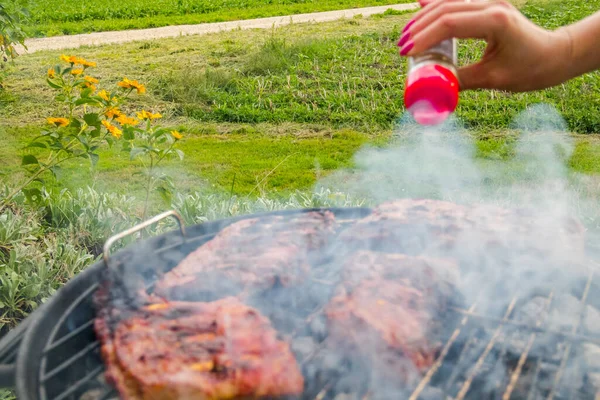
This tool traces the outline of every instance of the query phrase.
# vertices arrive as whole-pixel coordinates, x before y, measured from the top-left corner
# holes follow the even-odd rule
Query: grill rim
[[[73,301],[78,299],[102,278],[102,273],[107,266],[102,258],[74,277],[61,288],[45,303],[41,306],[16,328],[26,325],[25,332],[20,344],[15,365],[15,386],[19,399],[30,400],[41,399],[40,392],[43,375],[42,364],[44,357],[44,351],[48,346],[54,330],[57,326],[58,321],[62,320]],[[188,240],[204,235],[216,234],[229,225],[242,220],[257,218],[265,218],[275,216],[292,216],[310,212],[331,212],[339,219],[355,220],[366,217],[372,213],[372,209],[364,207],[332,207],[328,208],[307,208],[257,213],[211,221],[186,227]],[[158,244],[168,238],[181,236],[178,228],[157,236],[134,243],[118,251],[111,255],[111,261],[131,252],[142,251],[149,246],[156,250],[161,250]]]

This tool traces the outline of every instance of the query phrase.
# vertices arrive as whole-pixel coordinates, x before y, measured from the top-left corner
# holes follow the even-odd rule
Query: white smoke
[[[423,252],[431,251],[437,256],[459,259],[462,267],[460,289],[467,308],[477,302],[477,311],[490,317],[502,318],[513,298],[520,297],[519,305],[554,291],[566,296],[566,300],[558,297],[559,308],[554,308],[552,319],[573,320],[572,316],[581,313],[580,303],[572,295],[580,297],[592,265],[580,247],[579,221],[588,222],[596,219],[591,213],[598,209],[581,192],[581,180],[569,171],[567,164],[574,150],[574,142],[563,119],[555,109],[546,105],[535,105],[522,112],[515,120],[507,135],[512,135],[507,143],[511,157],[492,159],[479,158],[476,136],[463,127],[455,117],[440,126],[427,128],[415,125],[407,115],[400,120],[392,138],[384,148],[369,146],[356,153],[354,168],[337,172],[321,180],[316,187],[320,190],[327,188],[369,198],[376,203],[409,198],[428,198],[448,201],[467,206],[473,211],[473,218],[485,221],[480,228],[457,233],[456,244],[451,250],[440,250],[433,235],[424,240],[431,242]],[[494,224],[494,218],[504,218],[502,208],[521,210],[510,216],[509,229],[489,229],[485,224]],[[503,382],[509,373],[496,365],[492,381]],[[500,251],[488,251],[490,241],[499,244]],[[572,358],[567,365],[577,365],[582,360]],[[593,241],[593,232],[587,231],[588,241]],[[424,235],[416,225],[414,235]],[[525,228],[521,229],[519,219],[522,214]],[[556,348],[555,340],[546,350]],[[530,318],[527,323],[536,323]]]

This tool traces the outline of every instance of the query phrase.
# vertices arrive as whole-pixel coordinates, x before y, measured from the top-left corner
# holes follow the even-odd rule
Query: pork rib
[[[394,358],[405,367],[407,359],[415,371],[422,371],[433,364],[439,343],[435,333],[439,319],[439,315],[443,314],[456,281],[458,270],[456,263],[448,260],[364,251],[358,251],[343,265],[342,280],[338,294],[334,297],[326,309],[331,334],[340,341],[354,346],[374,361],[385,358],[389,360]]]
[[[97,317],[95,327],[102,344],[102,355],[107,367],[106,377],[117,389],[124,400],[153,400],[172,399],[209,400],[243,398],[256,399],[300,394],[303,390],[303,377],[287,343],[278,339],[276,333],[267,319],[235,298],[226,298],[212,303],[189,303],[183,302],[161,303],[149,305],[121,320],[112,328],[108,318]]]
[[[242,220],[225,228],[211,240],[190,254],[177,266],[165,275],[156,285],[154,293],[164,298],[179,300],[195,300],[192,293],[200,286],[206,287],[206,279],[216,283],[213,291],[235,295],[245,288],[268,288],[277,283],[287,286],[304,281],[309,271],[309,252],[320,248],[327,243],[329,237],[334,230],[335,220],[332,212],[308,212],[294,217],[277,216]]]
[[[344,249],[351,251],[358,249],[377,250],[415,255],[422,254],[452,258],[479,266],[482,258],[496,265],[515,263],[530,263],[533,258],[545,262],[550,261],[558,265],[570,264],[582,261],[585,251],[585,229],[580,222],[567,215],[546,215],[535,210],[509,209],[489,205],[465,206],[443,201],[424,199],[402,199],[380,205],[367,217],[361,220],[340,235]]]

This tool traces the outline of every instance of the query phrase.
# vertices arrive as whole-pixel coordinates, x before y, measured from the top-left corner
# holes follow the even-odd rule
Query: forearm
[[[574,24],[561,28],[557,31],[566,34],[569,38],[569,54],[561,55],[556,53],[555,57],[566,57],[567,64],[566,67],[568,69],[566,78],[570,79],[589,72],[600,69],[600,12],[591,16]]]

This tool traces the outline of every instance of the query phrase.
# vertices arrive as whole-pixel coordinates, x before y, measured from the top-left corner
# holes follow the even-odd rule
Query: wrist
[[[553,32],[556,43],[555,49],[551,50],[553,54],[549,55],[550,59],[556,60],[556,77],[559,82],[557,83],[563,83],[579,75],[580,73],[578,65],[575,43],[573,37],[573,32],[571,32],[570,26],[566,26],[560,28]]]
[[[555,54],[555,58],[564,58],[567,69],[567,80],[595,70],[600,69],[600,53],[598,50],[598,37],[600,37],[600,12],[593,15],[571,25],[559,29],[555,31],[558,36],[562,38],[563,43],[568,43],[564,50],[560,49],[565,54]]]

